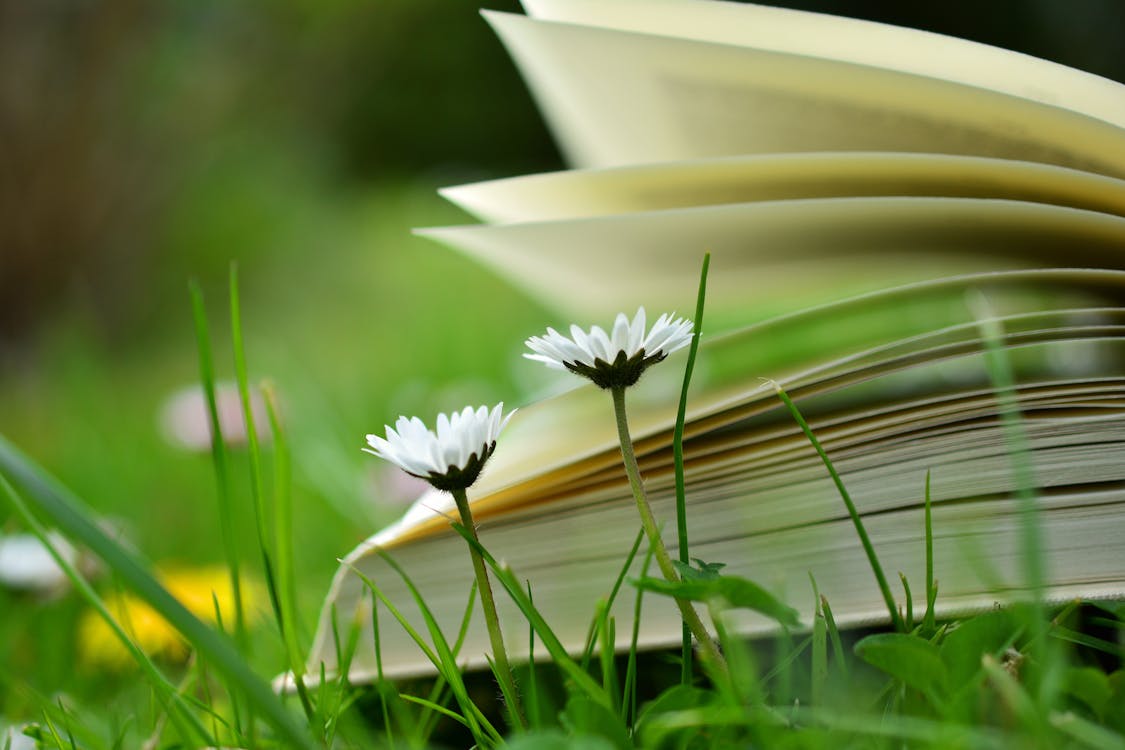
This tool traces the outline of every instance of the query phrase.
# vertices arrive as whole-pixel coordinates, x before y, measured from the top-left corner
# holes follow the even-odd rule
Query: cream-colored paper
[[[490,11],[484,14],[510,51],[572,166],[597,167],[742,154],[823,151],[909,151],[1000,157],[1068,166],[1120,177],[1125,176],[1125,132],[1116,124],[1068,109],[965,84],[881,68],[789,53],[533,19]]]
[[[444,188],[439,192],[446,198],[487,223],[545,221],[698,206],[811,198],[911,196],[1003,199],[1052,204],[1125,216],[1125,180],[1038,163],[939,154],[833,152],[755,156],[737,156],[591,170],[573,170],[523,176]]]
[[[1125,128],[1125,87],[1118,82],[1035,57],[971,41],[923,31],[839,16],[745,3],[691,0],[522,0],[529,17],[808,56],[886,69],[967,85],[1071,110]]]
[[[746,322],[760,317],[763,311],[784,311],[890,285],[972,271],[1054,266],[1060,257],[1077,266],[1125,268],[1125,219],[1101,213],[1017,201],[933,198],[848,198],[781,201],[699,207],[555,221],[426,229],[419,233],[461,250],[560,309],[582,314],[580,319],[602,317],[643,304],[654,310],[689,310],[694,302],[695,281],[704,251],[712,254],[708,302],[711,311]]]

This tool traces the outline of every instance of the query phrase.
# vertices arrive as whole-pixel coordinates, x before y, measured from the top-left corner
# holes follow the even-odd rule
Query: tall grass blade
[[[145,674],[159,701],[185,740],[201,740],[208,744],[214,743],[206,729],[186,704],[174,686],[125,631],[87,581],[59,551],[52,542],[44,526],[40,523],[24,500],[2,473],[0,473],[0,493],[28,528],[39,540],[79,594],[100,616]]]
[[[626,724],[632,726],[636,721],[638,716],[637,707],[637,654],[641,619],[644,597],[644,590],[637,589],[634,603],[633,624],[626,668],[626,679],[622,704],[629,710],[625,715]],[[647,577],[653,557],[653,550],[649,547],[642,562],[641,571],[641,577]],[[643,536],[643,528],[638,533],[638,542]]]
[[[574,683],[577,688],[595,702],[612,711],[614,702],[602,689],[569,655],[556,635],[542,616],[530,601],[510,569],[497,563],[495,559],[484,547],[474,540],[460,524],[454,523],[450,525],[469,543],[477,548],[485,562],[493,571],[499,581],[513,601],[535,629],[537,635],[548,651],[556,666]]]
[[[475,605],[478,585],[475,579],[470,583],[470,589],[457,638],[452,648],[452,652],[455,658],[459,655],[467,635]],[[440,672],[430,692],[429,701],[436,703],[441,703],[447,690],[447,684]],[[421,738],[428,737],[436,727],[436,723],[439,718],[437,714],[430,713],[423,717],[418,733]]]
[[[707,277],[710,261],[710,253],[705,253],[701,270],[693,328],[693,333],[684,374],[673,437],[677,531],[679,559],[682,564],[690,564],[689,539],[688,535],[683,447],[683,437],[688,393],[702,330]],[[682,659],[681,682],[684,686],[692,683],[692,634],[686,622],[682,626]]]
[[[137,595],[166,620],[205,658],[215,665],[231,684],[244,693],[251,707],[260,712],[284,740],[294,747],[311,748],[310,739],[293,721],[291,716],[269,685],[252,671],[226,638],[195,617],[157,581],[135,555],[103,531],[92,519],[92,515],[74,495],[0,436],[0,472],[12,478],[26,492],[36,511],[69,536],[92,551]]]
[[[601,629],[603,619],[609,616],[613,605],[639,549],[644,536],[644,531],[642,527],[638,532],[622,566],[611,588],[610,594],[604,602],[600,603],[587,635],[586,646],[583,654],[582,665],[584,670],[588,668],[596,643],[596,637]]]
[[[614,709],[620,716],[621,706],[617,705],[617,697],[620,693],[620,686],[616,668],[614,647],[615,639],[615,618],[609,617],[603,620],[599,639],[601,644],[600,653],[600,663],[603,688],[615,703]]]
[[[262,392],[271,431],[271,437],[274,448],[275,475],[274,486],[274,546],[276,553],[277,589],[280,614],[279,629],[286,648],[289,669],[294,678],[297,694],[307,717],[311,720],[315,713],[303,676],[303,670],[305,659],[299,641],[297,610],[296,576],[294,563],[292,517],[291,476],[291,460],[288,442],[280,420],[276,392],[271,384],[263,384]]]
[[[229,459],[218,413],[215,373],[210,339],[202,292],[197,282],[193,280],[189,285],[197,344],[200,373],[200,380],[207,403],[211,442],[212,461],[216,477],[216,486],[219,509],[220,532],[230,577],[235,610],[235,636],[240,644],[246,641],[245,612],[241,588],[240,557],[238,546],[238,535],[234,527],[233,510],[229,479]]]
[[[376,686],[378,687],[379,699],[386,737],[387,747],[393,747],[393,739],[390,712],[386,695],[382,687],[386,684],[384,676],[378,608],[378,601],[372,596],[371,616],[373,644],[376,667]]]
[[[827,626],[822,605],[821,596],[814,576],[811,569],[808,573],[814,596],[814,613],[812,641],[810,684],[812,705],[823,705],[824,689],[828,674],[827,651]]]
[[[425,708],[432,712],[446,717],[469,729],[473,729],[465,717],[443,706],[428,699],[410,695],[400,692],[399,697],[408,702],[416,704]],[[389,746],[393,747],[393,743]]]
[[[1047,637],[1048,619],[1044,600],[1048,561],[1043,548],[1043,524],[1028,436],[1020,409],[1013,370],[1004,341],[1002,322],[993,314],[986,298],[979,293],[969,298],[968,303],[977,319],[985,354],[985,366],[992,384],[1007,445],[1020,519],[1021,545],[1020,555],[1026,587],[1031,593],[1030,607],[1027,611],[1027,619],[1032,638],[1028,648],[1033,662],[1040,664],[1034,691],[1041,712],[1048,710],[1058,701],[1065,661],[1055,642]]]
[[[911,632],[914,628],[914,618],[912,593],[906,575],[900,571],[899,576],[904,591],[905,603],[905,620],[904,627],[906,632]]]
[[[1043,585],[1046,577],[1039,506],[1035,490],[1035,479],[1030,457],[1030,444],[1022,421],[1011,364],[1004,346],[1004,335],[1001,323],[993,314],[983,296],[970,298],[970,304],[974,311],[985,351],[985,362],[999,409],[1006,442],[1009,447],[1009,455],[1021,515],[1022,554],[1026,585],[1032,593],[1035,607],[1040,610],[1043,606]]]
[[[937,591],[934,575],[932,507],[931,484],[931,472],[927,469],[925,484],[924,507],[924,524],[926,559],[925,563],[926,603],[926,609],[923,619],[923,634],[929,636],[935,631],[935,610]]]
[[[528,705],[526,710],[528,715],[529,727],[533,731],[542,728],[543,724],[540,714],[537,674],[536,674],[535,633],[534,629],[529,623],[528,628],[528,658],[527,701]],[[534,606],[534,599],[530,581],[526,581],[527,600]]]
[[[469,725],[475,741],[482,746],[488,746],[500,740],[500,735],[471,700],[454,656],[431,611],[407,574],[385,551],[379,555],[390,565],[405,583],[421,613],[433,643],[433,649],[429,648],[419,634],[372,580],[356,568],[352,569],[379,600],[386,606],[388,610],[420,648],[449,685]]]
[[[843,482],[827,454],[795,404],[778,383],[772,383],[778,395],[817,452],[834,482],[840,495],[846,506],[861,542],[886,605],[893,627],[900,632],[904,632],[904,625],[898,611],[884,572],[858,512]]]
[[[733,706],[760,705],[764,702],[764,691],[753,654],[742,639],[730,633],[726,623],[723,610],[716,606],[716,600],[712,600],[709,604],[711,619],[729,668],[725,673],[712,668],[709,662],[705,660],[701,663],[717,691],[727,703]]]
[[[847,679],[848,675],[847,655],[843,647],[842,640],[827,598],[821,594],[820,599],[821,606],[830,640],[832,644],[834,655],[838,670],[843,678]]]
[[[239,392],[245,428],[250,471],[250,482],[258,544],[263,561],[264,575],[271,604],[279,627],[283,627],[283,617],[274,569],[265,504],[265,497],[260,445],[254,417],[247,372],[247,365],[242,333],[240,300],[237,264],[231,263],[229,285],[232,345],[237,385]]]

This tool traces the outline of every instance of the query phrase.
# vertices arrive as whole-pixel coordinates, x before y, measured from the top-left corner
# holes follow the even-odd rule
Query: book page
[[[921,360],[862,383],[881,397],[880,407],[848,407],[850,384],[801,401],[856,500],[883,563],[919,581],[922,537],[919,503],[926,474],[931,473],[942,612],[979,608],[1020,590],[1018,524],[1007,441],[979,350]],[[885,619],[863,554],[829,477],[796,425],[787,424],[776,399],[768,421],[747,420],[695,433],[685,444],[693,555],[727,563],[729,573],[748,576],[781,595],[808,617],[814,604],[805,582],[810,571],[833,603],[842,626]],[[1081,356],[1080,349],[1117,359],[1125,354],[1125,327],[1119,309],[1100,336],[1078,327],[1044,327],[1036,344],[1011,347],[1030,450],[1040,478],[1047,553],[1052,561],[1050,597],[1113,595],[1125,591],[1125,555],[1118,542],[1125,529],[1125,465],[1118,459],[1125,444],[1125,383],[1119,378],[1061,380],[1034,364]],[[483,543],[531,585],[538,606],[569,649],[580,650],[595,603],[611,586],[637,524],[621,467],[607,465],[554,492],[530,491],[523,503],[480,517]],[[426,534],[388,545],[396,561],[408,571],[447,632],[456,632],[471,577],[468,566],[448,564],[464,543],[439,518]],[[666,441],[656,454],[648,447],[640,455],[646,483],[657,517],[670,518],[674,494]],[[425,672],[425,662],[393,622],[381,626],[386,675]],[[650,646],[677,643],[680,623],[670,603],[658,599],[645,606],[640,643]],[[397,603],[411,600],[401,581],[366,544],[347,558]],[[330,599],[342,613],[362,602],[363,583],[345,566],[338,575]],[[480,623],[473,623],[463,653],[467,664],[482,666],[487,640]],[[368,620],[354,667],[357,679],[373,668]],[[323,617],[312,664],[323,658],[332,669],[332,641]],[[907,376],[945,384],[916,396],[894,383]],[[977,373],[972,386],[948,377],[951,365]],[[753,617],[739,623],[746,633],[770,630],[769,622]],[[625,602],[614,612],[622,631],[628,634],[631,607]],[[511,628],[521,622],[512,605],[502,602],[502,616]],[[1082,320],[1088,313],[1058,311],[1057,320]],[[401,610],[416,623],[420,615],[407,603]],[[474,505],[489,506],[486,485]]]
[[[848,391],[849,425],[876,415],[870,408],[856,414],[857,396],[872,389],[862,382],[907,367],[908,363],[979,352],[979,330],[964,300],[969,289],[984,293],[1001,316],[1011,345],[1045,337],[1102,335],[1107,325],[1125,329],[1122,310],[1103,305],[1125,293],[1125,272],[1051,270],[970,275],[882,291],[776,318],[726,334],[705,338],[697,360],[685,433],[689,440],[753,417],[757,434],[764,434],[762,416],[768,409],[792,437],[796,427],[778,409],[773,389],[758,379],[766,377],[780,381],[797,396],[817,394],[841,383],[859,381]],[[533,497],[557,493],[580,479],[619,469],[615,427],[606,417],[606,395],[588,384],[517,411],[476,487],[475,514],[483,519],[529,502]],[[650,372],[630,392],[631,431],[642,463],[651,452],[667,450],[678,397],[678,379],[686,352],[677,352],[664,367]],[[435,491],[426,495],[397,526],[372,538],[368,543],[396,547],[445,526],[441,515],[451,507],[447,496]],[[1104,359],[1090,360],[1071,356],[1068,367],[1044,361],[1016,361],[1029,379],[1050,370],[1058,377],[1090,377],[1110,366]],[[913,379],[912,387],[894,389],[900,396],[925,386],[925,400],[940,402],[942,392],[964,388],[951,370],[934,369],[936,381]],[[815,400],[809,415],[818,415]],[[836,428],[835,421],[818,422]],[[904,423],[900,413],[893,424]],[[938,413],[947,418],[948,407]]]
[[[1021,53],[930,32],[838,16],[745,3],[690,0],[522,0],[527,14],[536,18],[797,54],[865,65],[960,83],[1069,109],[1125,128],[1125,86],[1115,81]]]
[[[644,305],[653,310],[692,309],[703,251],[712,255],[707,307],[717,320],[745,323],[761,317],[888,286],[964,272],[1056,266],[1060,257],[1077,266],[1120,268],[1125,264],[1125,219],[1100,213],[1016,201],[918,197],[816,199],[708,206],[560,221],[419,229],[419,233],[463,251],[559,309],[597,319]]]
[[[824,151],[905,151],[987,156],[1057,164],[1119,177],[1125,176],[1125,130],[1102,120],[1062,108],[962,84],[885,69],[794,54],[545,21],[487,11],[486,16],[512,54],[563,151],[575,167],[598,167],[743,154]]]
[[[545,221],[708,205],[808,198],[899,196],[953,197],[1003,199],[1052,204],[1125,216],[1125,180],[1039,163],[940,154],[835,152],[752,156],[737,156],[591,170],[573,170],[502,179],[440,189],[441,195],[481,219],[490,223]]]

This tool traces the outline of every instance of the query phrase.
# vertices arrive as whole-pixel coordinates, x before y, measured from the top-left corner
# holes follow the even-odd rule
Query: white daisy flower
[[[425,479],[438,490],[453,491],[471,486],[495,448],[496,439],[515,411],[503,416],[503,402],[490,410],[484,405],[475,411],[470,406],[458,413],[437,415],[436,432],[429,430],[420,418],[399,417],[394,428],[386,426],[386,439],[370,433],[366,437],[369,447],[363,450],[392,462],[410,474]]]
[[[676,319],[670,314],[662,314],[647,333],[645,311],[641,306],[631,322],[624,313],[618,313],[611,332],[607,334],[600,326],[593,326],[587,333],[576,325],[571,325],[569,338],[548,327],[546,336],[529,338],[525,343],[535,354],[523,354],[526,358],[543,362],[556,369],[566,369],[589,378],[602,388],[626,387],[635,383],[646,368],[661,361],[669,354],[689,344],[692,337],[692,321],[681,318]]]

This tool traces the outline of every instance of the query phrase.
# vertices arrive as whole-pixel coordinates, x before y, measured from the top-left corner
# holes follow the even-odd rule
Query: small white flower
[[[588,333],[576,325],[571,325],[569,338],[548,327],[546,336],[529,338],[525,343],[535,354],[523,354],[526,358],[543,362],[556,369],[566,369],[589,378],[602,388],[626,387],[635,383],[646,368],[661,361],[669,354],[689,344],[692,337],[692,321],[684,319],[675,319],[669,314],[662,314],[647,333],[644,307],[640,307],[631,323],[624,313],[619,313],[609,335],[600,326],[593,326]]]
[[[39,538],[31,534],[14,534],[0,537],[0,585],[19,590],[45,592],[58,589],[67,583],[66,574]],[[72,565],[77,565],[78,553],[58,532],[50,531],[48,537],[52,546]]]
[[[503,402],[490,410],[484,405],[475,411],[470,406],[458,413],[437,415],[436,432],[428,429],[420,418],[399,417],[394,428],[386,426],[386,439],[370,433],[366,438],[369,446],[363,450],[392,462],[410,474],[425,479],[438,489],[448,491],[467,488],[475,481],[483,466],[494,450],[496,439],[515,411],[503,416]]]

